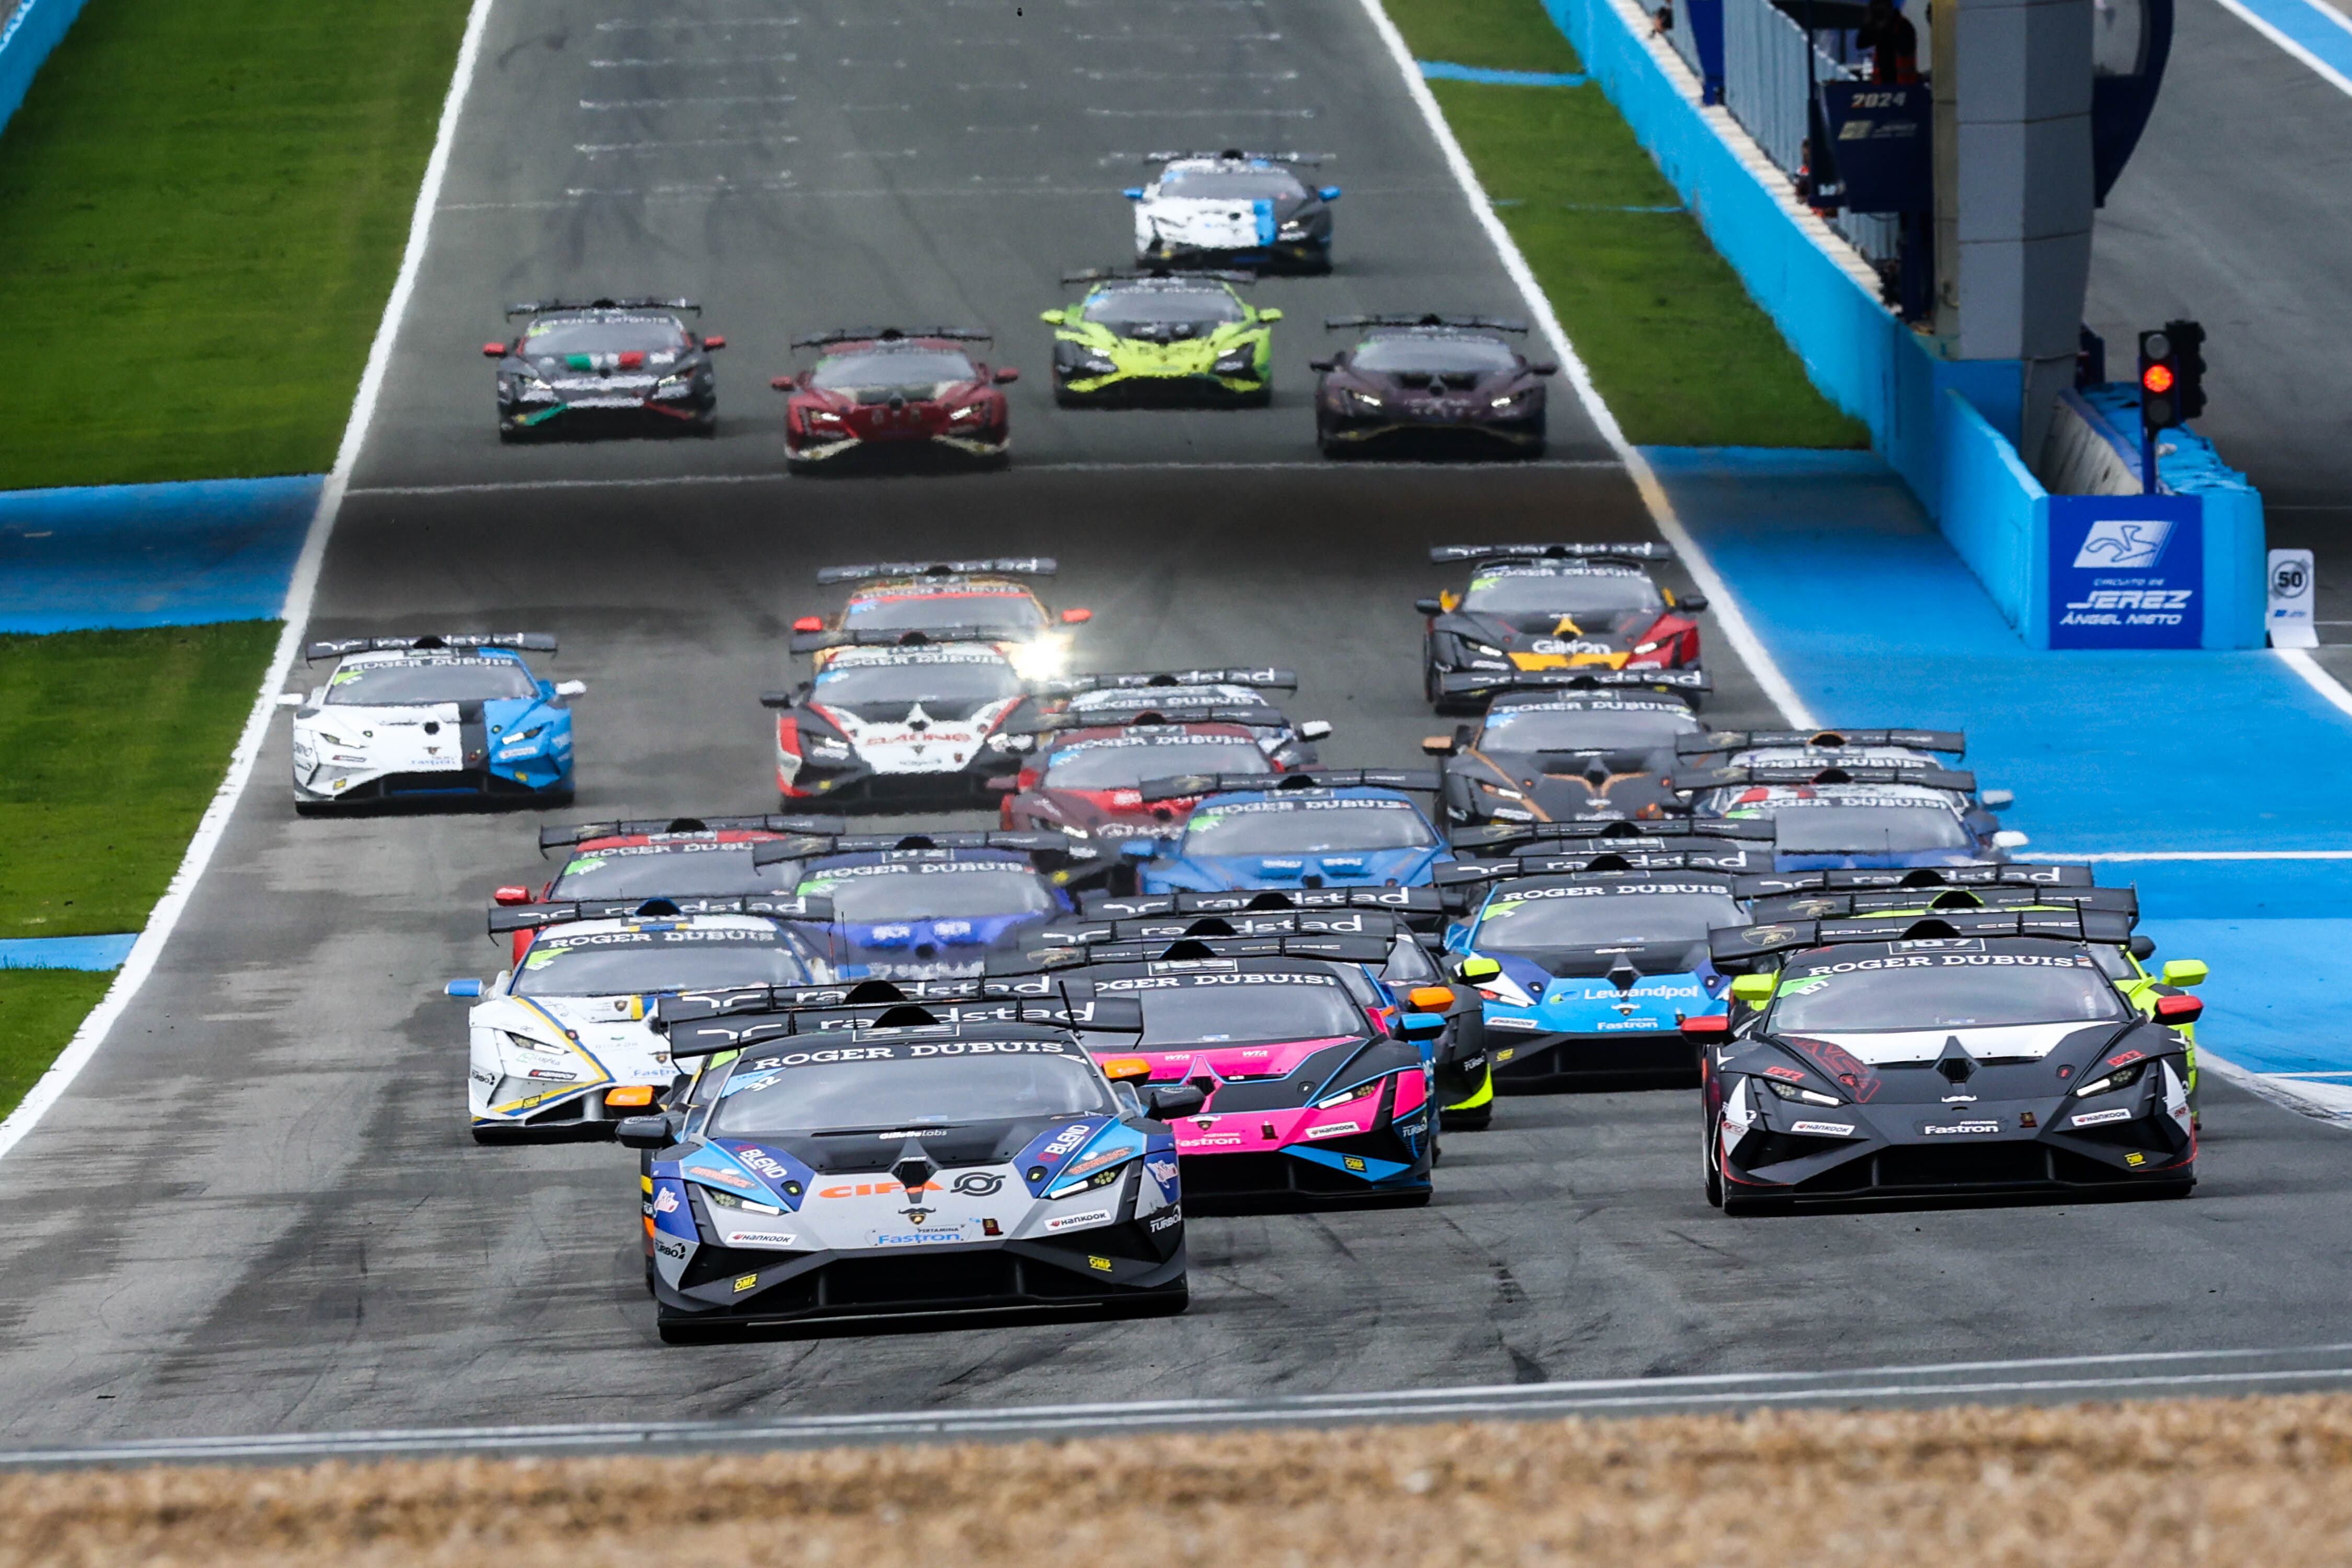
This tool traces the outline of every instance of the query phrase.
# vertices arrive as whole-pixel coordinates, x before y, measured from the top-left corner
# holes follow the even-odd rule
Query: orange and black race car
[[[1663,542],[1641,542],[1438,546],[1429,552],[1433,564],[1469,563],[1475,569],[1465,589],[1418,601],[1416,607],[1428,618],[1424,647],[1425,693],[1440,711],[1473,711],[1480,699],[1448,688],[1448,676],[1493,677],[1539,671],[1681,669],[1699,665],[1700,630],[1690,616],[1706,607],[1701,595],[1676,596],[1653,580],[1644,563],[1672,560],[1673,550]]]
[[[1479,721],[1458,724],[1452,734],[1425,738],[1423,752],[1442,759],[1441,811],[1448,828],[1471,824],[1650,820],[1689,815],[1689,803],[1674,789],[1677,741],[1703,732],[1685,692],[1630,684],[1635,673],[1602,670],[1576,676],[1552,675],[1523,679],[1584,682],[1584,689],[1515,689],[1496,695]],[[1661,678],[1704,679],[1699,671],[1657,672]]]

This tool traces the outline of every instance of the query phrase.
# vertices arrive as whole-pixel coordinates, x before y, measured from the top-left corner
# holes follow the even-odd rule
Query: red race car
[[[1009,451],[1009,409],[1002,387],[1017,380],[1018,372],[973,360],[963,345],[991,342],[991,334],[974,328],[844,328],[795,340],[792,347],[819,350],[815,363],[792,376],[774,378],[772,386],[789,395],[785,423],[788,469],[803,473],[872,447],[919,447],[1001,466]]]
[[[1002,822],[1007,829],[1057,831],[1070,839],[1079,878],[1118,869],[1122,841],[1179,834],[1197,798],[1143,801],[1139,786],[1146,780],[1223,771],[1272,775],[1282,769],[1280,759],[1269,759],[1255,731],[1235,721],[1052,727],[1039,735],[1002,805]],[[1065,726],[1075,715],[1053,715]]]

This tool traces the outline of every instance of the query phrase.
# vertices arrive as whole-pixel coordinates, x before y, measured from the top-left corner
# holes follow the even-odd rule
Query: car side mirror
[[[1406,996],[1407,1005],[1418,1012],[1430,1014],[1442,1013],[1453,1007],[1457,1000],[1457,994],[1449,986],[1424,986],[1410,988]]]
[[[1463,959],[1455,964],[1454,973],[1458,979],[1474,986],[1497,979],[1502,975],[1501,966],[1497,961],[1488,957],[1470,956]]]
[[[1769,974],[1743,974],[1734,978],[1731,988],[1732,999],[1752,1007],[1763,1007],[1772,999],[1776,986],[1776,977]]]
[[[787,376],[778,376],[771,379],[770,384],[772,390],[789,394],[793,388],[795,384],[793,378]]]
[[[794,706],[794,694],[788,691],[767,691],[761,694],[760,702],[763,707],[771,709],[788,709]]]
[[[299,709],[304,705],[304,696],[299,693],[285,693],[276,697],[276,705],[281,708],[291,709]]]
[[[1089,608],[1080,607],[1070,607],[1061,611],[1058,617],[1063,625],[1082,625],[1090,622],[1092,618],[1092,612]]]
[[[1424,754],[1432,756],[1449,756],[1454,753],[1454,743],[1452,736],[1427,736],[1421,741],[1421,749]]]
[[[992,375],[993,384],[1001,385],[1013,384],[1018,381],[1020,373],[1016,368],[1008,366],[996,369]]]
[[[1318,358],[1308,361],[1308,368],[1318,373],[1329,373],[1336,368],[1337,361],[1330,358]]]
[[[803,634],[821,633],[824,628],[822,618],[815,616],[805,616],[794,618],[791,628],[794,633]]]
[[[1122,858],[1137,861],[1148,860],[1155,858],[1159,847],[1157,839],[1148,837],[1134,837],[1121,840],[1118,852]]]
[[[2200,999],[2187,995],[2167,995],[2158,999],[2155,1009],[2155,1019],[2158,1023],[2174,1028],[2194,1024],[2201,1015],[2203,1004]]]
[[[1278,308],[1264,308],[1257,311],[1257,320],[1262,323],[1271,323],[1283,320],[1284,312]]]
[[[1441,600],[1433,597],[1415,599],[1414,605],[1416,612],[1430,616],[1435,616],[1445,613]]]
[[[1528,363],[1527,367],[1529,374],[1541,377],[1549,377],[1558,374],[1560,367],[1557,362],[1548,361],[1535,361]]]
[[[983,779],[982,787],[992,792],[1003,793],[1014,793],[1020,788],[1020,776],[1016,774],[1007,775],[992,775]]]
[[[1328,738],[1334,731],[1333,724],[1324,721],[1309,721],[1297,725],[1296,734],[1301,741],[1317,742]]]
[[[2157,944],[2153,938],[2144,933],[2136,933],[2129,938],[2127,948],[2133,957],[2143,962],[2151,957],[2157,950]]]
[[[1685,1039],[1696,1045],[1717,1045],[1727,1043],[1733,1038],[1731,1022],[1727,1015],[1706,1015],[1683,1019],[1679,1026]]]
[[[727,347],[727,339],[722,335],[714,334],[704,337],[701,341],[703,348],[709,352],[721,351]]]
[[[1327,203],[1339,199],[1342,195],[1342,188],[1335,185],[1319,187],[1317,194],[1318,198]]]
[[[1125,198],[1133,201],[1139,202],[1144,199],[1146,193],[1144,187],[1127,187],[1122,190],[1122,194]]]
[[[1991,841],[1994,847],[2003,849],[2015,849],[2023,847],[2031,842],[2029,836],[2021,830],[2004,829],[1992,834]]]
[[[444,991],[445,996],[466,999],[478,998],[484,992],[484,982],[478,978],[453,979],[446,983]]]
[[[1702,594],[1691,594],[1678,599],[1675,605],[1676,609],[1688,613],[1696,613],[1706,611],[1708,607],[1708,599]]]
[[[1414,1042],[1434,1039],[1444,1032],[1448,1020],[1441,1014],[1415,1012],[1402,1015],[1399,1020],[1397,1031],[1400,1037]]]
[[[555,683],[553,691],[556,696],[568,699],[584,696],[588,689],[585,682],[578,679],[568,679]]]
[[[2185,987],[2197,985],[2206,980],[2210,973],[2209,966],[2202,961],[2191,959],[2168,961],[2163,966],[2160,977],[2164,984]]]
[[[1148,1089],[1143,1098],[1146,1113],[1152,1119],[1166,1121],[1197,1114],[1205,1107],[1206,1096],[1203,1090],[1190,1084],[1163,1086]]]
[[[676,1141],[667,1115],[642,1115],[621,1119],[614,1126],[616,1141],[625,1147],[642,1150],[656,1150],[667,1147]]]
[[[507,907],[529,904],[532,900],[530,888],[519,885],[507,885],[497,888],[493,893],[493,900],[497,905]]]
[[[507,346],[500,342],[492,342],[484,343],[481,351],[484,356],[492,359],[501,359],[507,356]]]
[[[1042,311],[1039,318],[1042,321],[1051,324],[1060,325],[1065,323],[1066,312],[1063,309],[1056,308]]]
[[[2014,793],[2007,789],[1991,789],[1980,791],[1979,797],[1979,804],[1987,810],[1996,812],[2006,810],[2014,803]]]

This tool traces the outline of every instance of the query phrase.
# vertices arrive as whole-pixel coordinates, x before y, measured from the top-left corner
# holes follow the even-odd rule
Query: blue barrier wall
[[[1946,361],[1880,303],[1873,285],[1845,268],[1824,246],[1828,226],[1786,204],[1778,171],[1744,163],[1703,111],[1651,53],[1647,26],[1638,28],[1608,0],[1543,0],[1549,14],[1792,349],[1822,395],[1869,428],[1874,445],[1933,515],[2012,623],[2035,647],[2046,647],[2046,496],[2015,450],[2021,417],[2021,366],[2015,361]],[[2204,500],[2208,647],[2263,647],[2263,550],[2259,497],[2220,464],[2163,474],[2169,488]]]
[[[131,627],[278,617],[324,483],[319,475],[270,479],[0,491],[0,632],[43,633],[99,627]]]
[[[75,20],[84,0],[24,0],[0,31],[0,130],[5,126],[23,100],[35,75]]]

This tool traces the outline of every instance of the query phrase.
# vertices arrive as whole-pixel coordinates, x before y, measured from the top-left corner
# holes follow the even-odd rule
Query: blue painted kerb
[[[0,130],[4,127],[22,101],[37,72],[77,17],[84,0],[25,0],[0,30]]]
[[[0,969],[60,969],[88,971],[113,970],[121,967],[137,939],[138,932],[86,936],[26,939],[0,939]]]
[[[0,491],[0,631],[27,633],[278,618],[324,482],[318,475],[270,479]]]
[[[1541,87],[1574,87],[1582,85],[1590,79],[1583,74],[1538,72],[1464,66],[1450,61],[1416,61],[1420,74],[1426,79],[1455,80],[1480,84]]]

